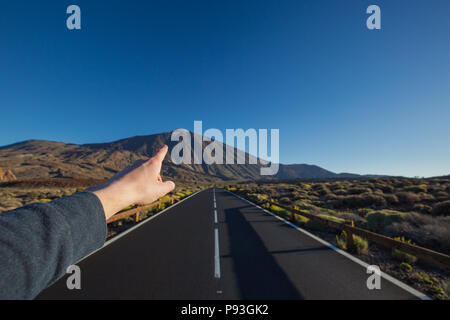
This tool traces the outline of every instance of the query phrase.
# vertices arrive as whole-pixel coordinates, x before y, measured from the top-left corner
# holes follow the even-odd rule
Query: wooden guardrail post
[[[296,222],[296,216],[295,218],[296,213],[293,211],[291,211],[290,220],[294,225]]]
[[[137,211],[135,217],[135,222],[139,222],[140,218],[140,211]]]
[[[350,252],[355,252],[356,250],[356,246],[354,240],[353,233],[347,230],[346,233],[346,240],[347,250]],[[354,225],[353,221],[346,221],[345,223],[348,225],[352,227],[354,227]]]

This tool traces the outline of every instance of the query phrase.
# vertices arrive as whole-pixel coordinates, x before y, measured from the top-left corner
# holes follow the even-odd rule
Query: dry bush
[[[357,254],[366,254],[368,251],[368,241],[365,239],[356,235],[352,235]],[[337,243],[340,248],[344,250],[347,250],[347,240],[348,234],[344,231],[340,233],[342,234],[336,235],[336,237]]]
[[[373,191],[369,188],[363,187],[353,187],[349,189],[348,189],[347,193],[351,195],[367,193],[371,193]]]
[[[405,191],[410,192],[418,193],[423,192],[427,193],[427,185],[425,184],[418,184],[420,185],[415,185],[409,186],[404,188]]]
[[[340,196],[348,194],[346,193],[348,192],[344,189],[338,189],[333,191],[334,193],[334,195]]]
[[[445,201],[450,199],[449,195],[448,193],[443,191],[439,191],[434,194],[435,199],[438,201]]]
[[[325,196],[331,194],[333,194],[332,193],[328,187],[324,184],[318,184],[320,185],[315,185],[314,188],[315,192],[320,196]]]
[[[435,197],[431,194],[422,192],[418,194],[420,198],[420,201],[423,202],[427,202],[429,203],[435,201]]]
[[[333,201],[335,201],[341,198],[339,197],[341,196],[338,196],[334,194],[331,193],[327,195],[322,199],[327,203],[333,203]]]
[[[387,203],[384,197],[380,195],[371,193],[366,193],[364,194],[347,196],[341,197],[334,201],[333,200],[332,206],[335,208],[352,208],[375,207],[386,207]]]
[[[396,190],[395,189],[393,186],[385,184],[377,184],[376,187],[377,188],[382,190],[384,194],[385,193],[392,193]]]
[[[394,223],[402,221],[408,214],[408,213],[391,210],[381,210],[368,213],[366,217],[367,221],[367,225],[368,229],[374,232],[385,234],[387,232],[387,228]]]
[[[397,205],[399,202],[399,200],[397,196],[393,194],[384,194],[383,196],[389,205]]]
[[[412,209],[413,211],[422,213],[426,214],[430,214],[432,210],[432,207],[428,205],[422,204],[415,204]]]
[[[445,201],[443,202],[437,203],[433,208],[431,212],[433,216],[450,216],[450,201]],[[450,230],[449,228],[449,232],[450,234]]]
[[[412,207],[414,204],[415,203],[420,201],[420,197],[416,194],[411,192],[400,192],[395,195],[399,198],[398,199],[400,204],[405,206]]]
[[[402,235],[413,240],[416,244],[449,254],[450,252],[450,216],[445,216],[435,217],[418,213],[410,213],[403,218],[401,222],[395,222],[387,228],[388,234],[393,236]]]
[[[282,204],[286,205],[290,205],[291,203],[291,199],[288,197],[283,197],[279,199],[279,202]]]

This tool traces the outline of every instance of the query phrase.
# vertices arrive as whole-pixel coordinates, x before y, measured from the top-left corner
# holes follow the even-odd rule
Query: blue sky
[[[179,127],[193,130],[193,120],[202,120],[204,128],[280,128],[280,162],[317,164],[331,171],[416,176],[432,176],[450,173],[450,4],[449,0],[415,1],[348,0],[344,1],[251,1],[217,0],[199,1],[58,1],[2,1],[0,8],[0,146],[28,139],[44,139],[76,143],[105,142],[131,136],[170,131]],[[82,31],[69,31],[66,27],[66,7],[72,4],[80,5],[82,12]],[[380,5],[382,17],[382,30],[370,31],[365,27],[366,9],[371,4]]]

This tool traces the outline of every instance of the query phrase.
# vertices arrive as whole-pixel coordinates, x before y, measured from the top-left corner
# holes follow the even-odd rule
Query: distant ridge
[[[60,178],[65,179],[107,179],[138,159],[146,159],[155,153],[162,145],[167,144],[170,151],[177,143],[170,140],[171,132],[165,133],[131,137],[111,142],[87,144],[80,145],[67,143],[42,140],[30,140],[0,147],[0,168],[12,171],[19,180]],[[270,177],[260,175],[261,161],[256,164],[247,164],[239,165],[235,164],[211,165],[201,164],[193,165],[176,165],[172,163],[169,156],[167,156],[163,168],[163,175],[178,180],[194,182],[211,182],[221,180],[257,180]],[[285,165],[281,164],[277,175],[273,177],[278,179],[360,177],[360,175],[345,173],[337,174],[315,165],[301,164],[295,164]],[[234,149],[235,157],[253,157],[240,150]],[[223,144],[224,156],[226,148],[232,148]]]

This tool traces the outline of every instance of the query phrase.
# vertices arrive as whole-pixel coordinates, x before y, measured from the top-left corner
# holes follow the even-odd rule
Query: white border
[[[278,219],[306,235],[326,246],[356,263],[367,269],[367,267],[370,265],[365,262],[338,248],[326,241],[301,228],[269,211],[230,191],[223,189],[238,198],[262,210],[266,213]],[[402,289],[419,298],[422,300],[432,300],[432,299],[419,291],[413,288],[393,277],[381,271],[381,276],[385,279],[396,285]]]

